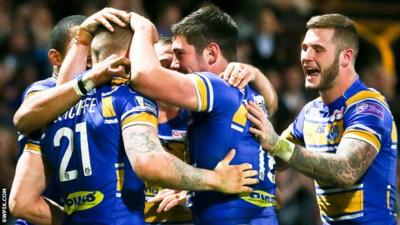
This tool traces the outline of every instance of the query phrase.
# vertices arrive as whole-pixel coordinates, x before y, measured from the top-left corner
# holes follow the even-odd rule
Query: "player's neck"
[[[179,109],[178,107],[173,106],[165,104],[166,103],[157,102],[159,109],[158,117],[159,123],[163,123],[168,121],[174,118],[178,115]]]
[[[330,104],[336,100],[344,94],[353,83],[357,76],[356,72],[354,70],[352,71],[345,71],[341,72],[333,82],[334,82],[332,86],[328,89],[319,92],[322,99],[325,104]]]
[[[224,58],[221,55],[209,68],[209,72],[211,72],[218,75],[219,74],[223,72],[226,68],[228,64],[228,61]]]

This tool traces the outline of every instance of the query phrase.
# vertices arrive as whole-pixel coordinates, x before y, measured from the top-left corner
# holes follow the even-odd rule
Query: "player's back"
[[[216,192],[194,192],[193,207],[196,223],[201,224],[277,224],[274,210],[275,198],[275,184],[273,172],[273,158],[269,156],[267,152],[262,150],[258,142],[249,131],[251,123],[247,120],[245,102],[259,100],[261,96],[248,86],[242,91],[229,85],[215,75],[207,73],[193,75],[201,101],[202,112],[193,113],[191,122],[188,131],[190,158],[195,165],[200,168],[214,169],[218,162],[223,159],[230,149],[236,149],[236,154],[231,164],[250,163],[259,173],[260,184],[252,186],[254,190],[251,194],[237,195],[227,195]]]
[[[125,85],[112,89],[107,85],[93,91],[83,98],[74,106],[49,125],[42,138],[42,143],[46,160],[50,165],[60,187],[64,203],[64,210],[67,215],[65,220],[65,224],[143,224],[143,194],[129,197],[138,198],[126,204],[121,197],[124,173],[124,166],[130,167],[123,149],[121,130],[123,126],[128,126],[135,118],[135,114],[143,110],[139,105],[136,99],[143,101],[143,97],[134,92]],[[132,176],[129,178],[138,180],[129,182],[129,190],[124,190],[125,193],[143,193],[143,182],[136,177]]]

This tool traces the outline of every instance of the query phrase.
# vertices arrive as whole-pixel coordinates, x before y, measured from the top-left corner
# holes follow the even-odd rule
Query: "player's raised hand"
[[[149,200],[148,202],[160,202],[157,212],[167,211],[176,206],[176,205],[180,205],[185,206],[187,198],[187,191],[181,191],[169,189],[162,189],[157,195],[150,199]]]
[[[130,14],[130,24],[131,28],[134,32],[138,32],[143,31],[147,34],[148,34],[151,39],[153,43],[157,43],[159,39],[159,36],[157,30],[155,26],[151,21],[144,17],[136,13],[132,12]]]
[[[124,11],[109,7],[106,7],[87,18],[80,26],[80,28],[84,29],[88,32],[92,34],[96,30],[99,25],[103,25],[105,27],[111,32],[115,31],[112,25],[111,22],[119,26],[124,27],[128,24],[129,24],[129,13],[128,13]]]
[[[271,123],[268,119],[265,114],[260,108],[258,105],[253,102],[249,102],[246,106],[246,107],[248,111],[247,117],[253,124],[252,128],[251,126],[250,128],[250,132],[254,134],[255,136],[259,141],[263,148],[269,151],[272,150],[272,146],[275,144],[278,137]]]
[[[75,36],[76,43],[80,44],[84,46],[90,46],[93,36],[93,34],[97,28],[97,27],[101,25],[107,28],[111,32],[115,31],[111,24],[113,23],[119,26],[124,27],[129,23],[129,13],[125,12],[125,11],[107,7],[92,15],[85,20],[79,27],[77,32]]]
[[[254,177],[259,173],[255,170],[252,170],[252,165],[248,163],[244,163],[239,165],[228,165],[233,159],[235,155],[235,150],[231,150],[225,157],[225,158],[218,163],[214,170],[220,177],[220,181],[219,191],[226,193],[230,193],[234,194],[235,193],[251,192],[254,190],[247,185],[250,185],[256,184],[260,181]]]
[[[106,83],[110,81],[113,77],[117,76],[119,77],[128,78],[127,71],[127,67],[128,69],[130,65],[130,61],[126,57],[120,56],[116,54],[113,54],[101,62],[96,64],[90,71],[85,74],[85,78],[83,79],[87,79],[93,82],[95,86],[98,86]]]
[[[232,63],[229,63],[224,72],[220,74],[220,77],[224,79],[226,81],[231,85],[240,89],[244,88],[247,84],[255,79],[256,70],[257,69],[252,66],[247,64],[235,62],[230,62]]]

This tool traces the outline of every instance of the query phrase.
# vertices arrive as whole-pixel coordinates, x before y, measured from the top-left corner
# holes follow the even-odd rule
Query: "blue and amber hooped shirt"
[[[384,98],[379,92],[368,88],[357,78],[348,90],[339,99],[328,105],[324,104],[321,98],[316,99],[305,106],[295,120],[282,135],[292,141],[303,144],[307,150],[335,154],[340,141],[344,138],[351,138],[364,141],[374,146],[378,154],[364,175],[353,187],[346,189],[331,187],[320,187],[316,181],[316,193],[322,219],[325,224],[347,224],[351,222],[355,224],[395,224],[395,211],[394,206],[396,190],[397,150],[397,132],[393,117]]]

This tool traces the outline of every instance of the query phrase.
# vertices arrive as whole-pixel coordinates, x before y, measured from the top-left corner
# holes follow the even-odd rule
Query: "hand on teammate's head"
[[[130,17],[129,13],[125,12],[125,11],[113,8],[107,7],[106,7],[87,18],[80,26],[80,28],[84,29],[87,31],[92,34],[96,30],[99,25],[101,25],[108,29],[111,32],[115,31],[114,30],[113,25],[117,25],[123,27],[124,27],[128,24],[129,24]]]
[[[155,26],[150,20],[136,13],[132,12],[130,14],[130,24],[131,28],[135,33],[140,30],[141,31],[149,32],[148,33],[151,38],[153,43],[157,43],[159,39],[159,35]]]

